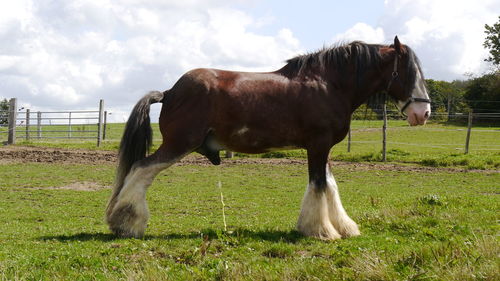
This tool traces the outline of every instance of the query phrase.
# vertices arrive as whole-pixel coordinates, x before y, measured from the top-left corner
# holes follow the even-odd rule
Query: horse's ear
[[[394,41],[394,47],[397,53],[400,54],[401,54],[401,44],[398,38],[398,36],[395,36]]]

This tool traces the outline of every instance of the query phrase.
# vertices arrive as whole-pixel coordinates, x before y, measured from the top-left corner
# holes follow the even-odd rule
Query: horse
[[[401,43],[396,35],[393,44],[388,45],[363,43],[359,41],[334,46],[289,59],[281,69],[271,72],[260,73],[227,71],[215,69],[194,69],[184,74],[168,91],[151,91],[136,103],[127,122],[119,148],[119,159],[114,188],[106,210],[106,219],[110,229],[116,236],[141,238],[144,234],[149,216],[145,194],[157,174],[192,152],[203,154],[214,166],[221,163],[219,152],[223,150],[253,154],[286,149],[305,149],[307,153],[309,181],[303,199],[297,225],[298,231],[304,235],[325,240],[332,240],[360,235],[359,227],[347,214],[341,202],[336,182],[330,170],[329,153],[333,146],[343,140],[348,132],[353,111],[377,93],[384,92],[393,99],[401,112],[406,115],[410,125],[424,125],[430,114],[430,102],[419,60],[411,48]],[[159,124],[163,142],[153,154],[147,155],[153,139],[149,114],[152,103],[162,103]]]

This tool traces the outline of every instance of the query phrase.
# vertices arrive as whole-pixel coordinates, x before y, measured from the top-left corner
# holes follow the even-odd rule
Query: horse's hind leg
[[[119,236],[126,237],[142,237],[146,228],[149,215],[146,199],[146,191],[156,175],[162,170],[167,168],[181,159],[187,153],[169,153],[165,146],[161,146],[154,154],[139,161],[134,164],[124,180],[123,187],[118,195],[114,204],[107,217],[107,221],[112,232]]]

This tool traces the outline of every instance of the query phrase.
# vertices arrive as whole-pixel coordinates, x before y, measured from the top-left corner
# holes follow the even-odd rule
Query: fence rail
[[[22,111],[17,109],[17,100],[14,98],[9,101],[9,111],[0,112],[0,119],[4,124],[0,124],[0,128],[7,127],[7,130],[0,130],[0,135],[4,134],[8,134],[6,144],[15,144],[17,139],[24,139],[27,141],[34,139],[95,139],[98,147],[105,137],[106,121],[106,117],[107,113],[104,109],[104,101],[100,99],[99,106],[99,110],[60,111],[32,111],[29,109]],[[54,127],[61,127],[61,130],[54,130]],[[48,127],[51,129],[43,129]]]

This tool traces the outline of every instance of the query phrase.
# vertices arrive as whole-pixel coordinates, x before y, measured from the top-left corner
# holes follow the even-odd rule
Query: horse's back
[[[202,68],[194,69],[184,74],[168,92],[167,97],[163,100],[167,111],[173,108],[186,107],[198,107],[203,106],[214,111],[228,110],[243,113],[259,113],[263,107],[278,106],[282,111],[285,104],[289,105],[291,95],[295,95],[298,91],[291,90],[290,81],[285,77],[275,73],[260,73],[229,71],[216,69]]]
[[[231,71],[218,69],[204,68],[198,68],[187,72],[181,77],[176,85],[185,81],[197,85],[205,87],[206,91],[212,93],[228,93],[237,91],[241,93],[249,94],[259,90],[259,86],[265,86],[267,90],[271,85],[283,85],[288,82],[287,78],[281,75],[271,72],[249,72]]]

